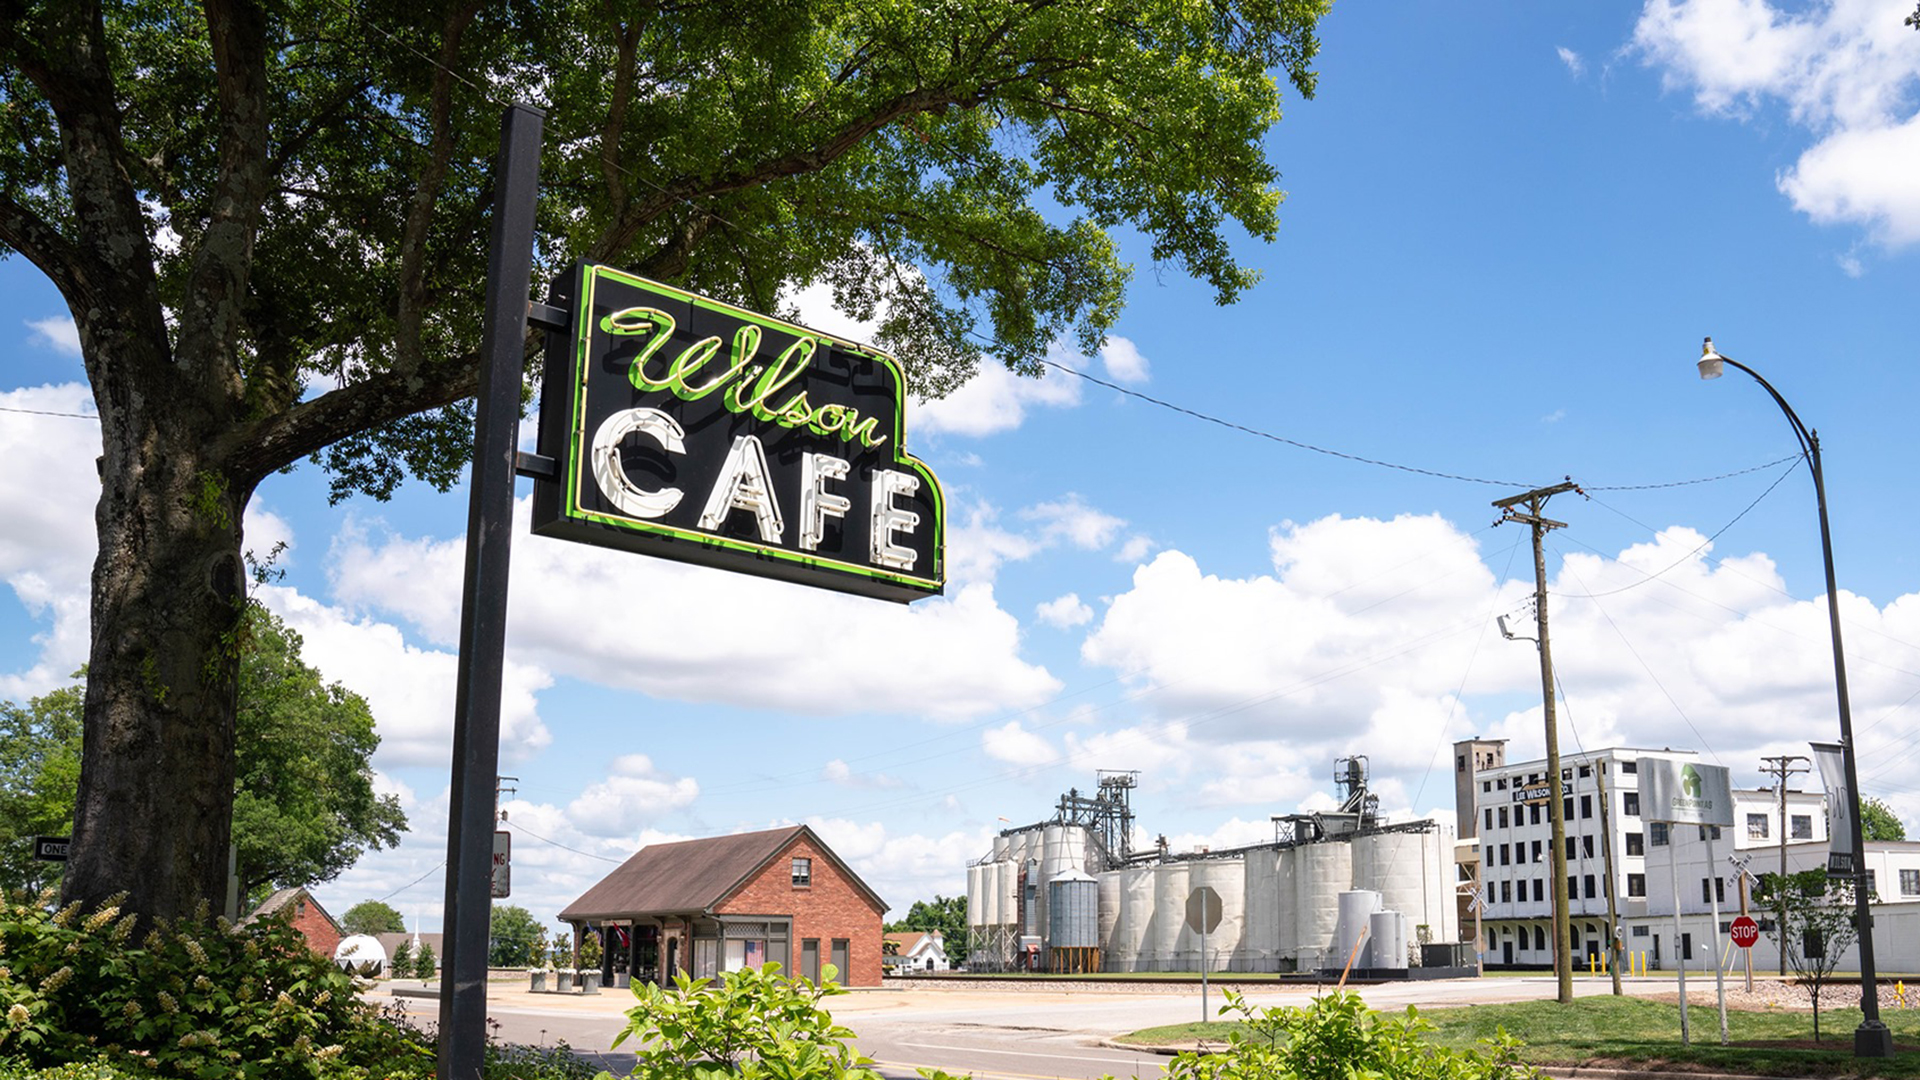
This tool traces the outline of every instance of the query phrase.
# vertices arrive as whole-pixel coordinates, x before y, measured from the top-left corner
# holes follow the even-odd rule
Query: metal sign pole
[[[473,1080],[481,1075],[484,1052],[495,798],[515,463],[543,112],[517,103],[503,114],[487,281],[470,497],[454,726],[445,904],[445,929],[437,1072],[438,1080]]]

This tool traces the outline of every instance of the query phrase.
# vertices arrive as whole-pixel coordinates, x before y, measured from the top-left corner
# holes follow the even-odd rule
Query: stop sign
[[[1731,922],[1730,935],[1734,943],[1743,948],[1748,948],[1755,944],[1759,935],[1759,927],[1755,920],[1747,916],[1740,916]]]

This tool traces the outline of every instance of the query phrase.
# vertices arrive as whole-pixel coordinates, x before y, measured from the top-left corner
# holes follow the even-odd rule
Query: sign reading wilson
[[[558,478],[535,484],[533,532],[901,602],[941,593],[944,577],[943,495],[932,472],[903,448],[905,381],[894,359],[863,346],[602,266],[579,264],[555,284],[552,303],[572,311],[568,332],[550,334],[540,419],[540,452],[558,463]]]

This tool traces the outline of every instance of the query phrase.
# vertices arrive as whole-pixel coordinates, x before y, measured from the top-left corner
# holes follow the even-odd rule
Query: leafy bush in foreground
[[[846,992],[832,982],[836,969],[826,964],[820,984],[781,974],[779,963],[725,973],[718,982],[678,975],[674,991],[638,982],[631,987],[640,1004],[628,1011],[628,1024],[612,1044],[617,1047],[630,1037],[640,1042],[634,1075],[659,1080],[877,1080],[868,1060],[850,1047],[851,1030],[838,1025],[817,1003],[824,997]]]
[[[132,939],[137,918],[109,905],[84,916],[75,904],[51,915],[39,904],[15,897],[0,903],[0,1055],[10,1068],[82,1064],[55,1077],[93,1080],[101,1065],[122,1075],[183,1077],[192,1080],[360,1080],[376,1068],[380,1077],[409,1080],[432,1074],[432,1048],[418,1033],[389,1021],[359,997],[351,976],[314,952],[284,918],[266,919],[239,929],[205,920],[156,923],[136,944]]]
[[[1432,1027],[1410,1006],[1402,1017],[1381,1013],[1368,1008],[1357,994],[1337,991],[1319,998],[1309,1006],[1254,1009],[1239,994],[1227,990],[1227,1004],[1219,1011],[1240,1013],[1243,1021],[1231,1033],[1226,1051],[1178,1054],[1164,1072],[1168,1080],[1349,1080],[1356,1077],[1390,1077],[1399,1080],[1538,1080],[1545,1075],[1517,1060],[1517,1043],[1502,1032],[1481,1049],[1455,1049],[1431,1046],[1419,1037]]]

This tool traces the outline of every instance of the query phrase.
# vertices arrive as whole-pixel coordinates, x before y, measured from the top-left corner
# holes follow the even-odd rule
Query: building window
[[[1590,819],[1593,815],[1592,795],[1584,794],[1580,796],[1580,817],[1583,819]]]
[[[1869,894],[1870,898],[1878,898],[1876,871],[1870,869],[1866,871],[1866,887]]]
[[[1498,849],[1498,857],[1500,865],[1510,865],[1510,845],[1502,843]]]
[[[1637,774],[1637,761],[1633,760],[1624,760],[1619,763],[1620,771],[1626,774]]]
[[[1530,856],[1529,861],[1532,863],[1539,863],[1542,859],[1542,842],[1538,840],[1533,840],[1530,846]]]
[[[1630,856],[1644,856],[1644,834],[1635,832],[1625,834],[1626,854]]]
[[[1489,780],[1483,780],[1483,793],[1491,793],[1492,789],[1492,782]]]
[[[1640,815],[1640,805],[1638,792],[1623,792],[1622,797],[1622,808],[1624,816],[1632,816],[1636,817]]]
[[[1500,790],[1506,790],[1508,786],[1507,778],[1501,777],[1496,779],[1496,788]]]
[[[1666,846],[1669,842],[1669,823],[1656,821],[1648,823],[1648,836],[1650,846]]]
[[[1590,834],[1585,834],[1581,836],[1581,846],[1583,857],[1588,858],[1594,857],[1594,837]]]
[[[1759,840],[1769,839],[1769,817],[1765,814],[1750,813],[1745,816],[1748,839]]]
[[[1681,947],[1682,959],[1691,960],[1693,957],[1692,934],[1688,933],[1682,933],[1682,947]]]
[[[1567,894],[1570,899],[1579,897],[1577,878],[1573,875],[1569,875],[1566,880],[1567,882]]]
[[[1503,806],[1498,808],[1497,812],[1498,822],[1499,826],[1503,828],[1508,827],[1509,821],[1508,809]]]
[[[1707,903],[1710,899],[1710,889],[1708,879],[1701,879],[1702,893],[1702,903]]]
[[[1631,928],[1631,936],[1638,937],[1644,937],[1649,936],[1649,928],[1644,925],[1636,925]]]
[[[1920,895],[1920,869],[1901,869],[1899,873],[1901,895],[1906,896],[1913,896]]]
[[[1540,878],[1535,878],[1532,882],[1532,888],[1533,900],[1536,902],[1544,902],[1546,899],[1544,889],[1544,880]]]
[[[1511,881],[1500,881],[1501,893],[1501,901],[1503,904],[1512,902],[1511,893]]]
[[[1563,821],[1569,821],[1574,819],[1574,796],[1568,795],[1563,798]]]
[[[1717,840],[1721,839],[1722,835],[1721,827],[1716,825],[1712,826],[1701,825],[1697,827],[1699,831],[1698,838],[1703,841],[1707,840],[1710,834],[1712,839]]]
[[[1627,894],[1629,898],[1646,898],[1646,879],[1644,874],[1630,872],[1627,876]]]
[[[811,883],[811,859],[804,857],[796,857],[791,860],[791,884],[796,887],[808,887]]]
[[[1529,806],[1529,818],[1530,824],[1535,825],[1541,824],[1541,815],[1542,813],[1540,804],[1536,803]]]
[[[1809,929],[1803,933],[1802,950],[1803,956],[1812,959],[1824,958],[1824,944],[1823,939],[1818,931]]]
[[[1577,858],[1577,837],[1573,836],[1564,837],[1565,855],[1568,860],[1572,860]]]
[[[1791,824],[1790,837],[1797,840],[1812,839],[1813,835],[1811,815],[1796,815],[1791,816],[1790,820]]]
[[[1543,951],[1546,949],[1545,933],[1542,927],[1536,926],[1534,929],[1534,944],[1536,950]]]
[[[1594,899],[1596,896],[1596,879],[1594,875],[1589,874],[1583,876],[1583,894],[1585,899]]]
[[[1463,773],[1466,771],[1465,756],[1460,754],[1457,758],[1457,771]]]

